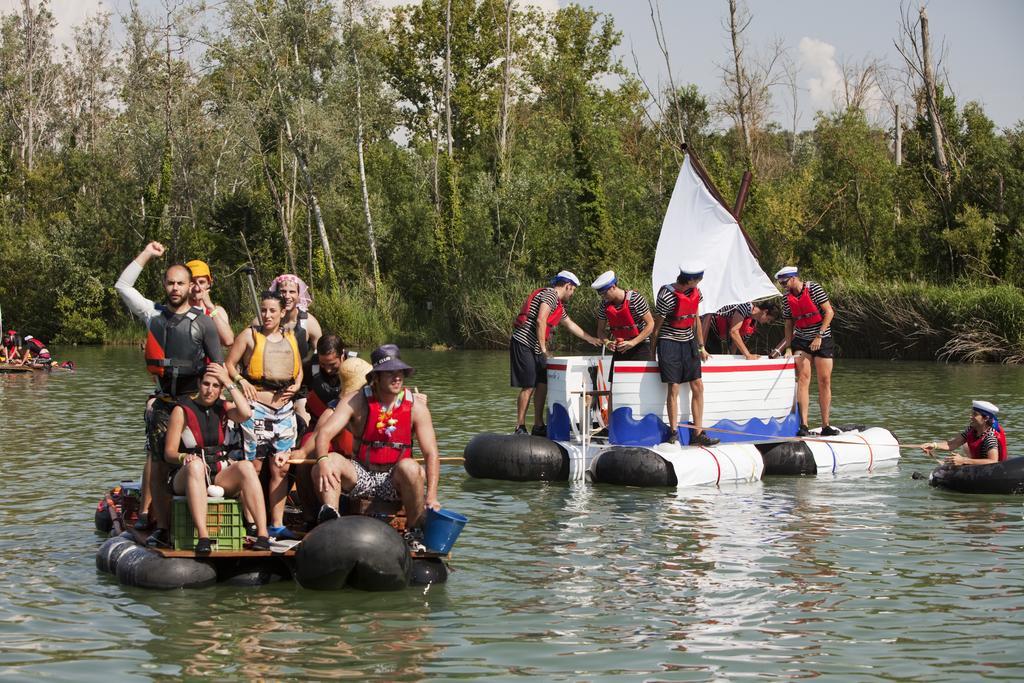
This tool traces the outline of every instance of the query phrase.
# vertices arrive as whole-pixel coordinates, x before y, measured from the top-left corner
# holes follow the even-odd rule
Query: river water
[[[441,503],[471,518],[454,551],[453,571],[447,584],[395,593],[312,592],[287,582],[249,589],[223,587],[166,593],[121,587],[112,576],[95,572],[93,512],[98,497],[115,481],[136,476],[143,461],[142,407],[149,387],[139,351],[132,349],[61,349],[81,368],[74,375],[0,376],[0,445],[4,480],[0,519],[0,676],[13,679],[130,680],[206,676],[230,678],[470,679],[537,675],[546,680],[730,680],[748,677],[907,680],[1019,679],[1024,674],[1020,646],[1024,636],[1024,509],[1021,498],[962,496],[933,490],[910,474],[931,469],[921,452],[906,451],[900,468],[858,477],[772,478],[756,485],[684,491],[472,480],[457,463],[443,465]],[[834,422],[887,426],[905,443],[950,436],[966,425],[970,397],[986,397],[1002,407],[1012,450],[1024,431],[1024,368],[843,361],[836,365]],[[405,353],[418,370],[411,383],[428,393],[443,455],[457,455],[476,432],[512,428],[515,392],[507,387],[507,355],[487,352]]]

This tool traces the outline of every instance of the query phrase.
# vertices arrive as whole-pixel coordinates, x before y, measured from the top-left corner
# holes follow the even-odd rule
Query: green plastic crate
[[[242,550],[245,534],[241,508],[238,499],[210,498],[207,503],[207,526],[210,538],[217,541],[214,551]],[[173,501],[172,520],[173,540],[175,550],[193,550],[198,539],[185,496],[175,496]]]

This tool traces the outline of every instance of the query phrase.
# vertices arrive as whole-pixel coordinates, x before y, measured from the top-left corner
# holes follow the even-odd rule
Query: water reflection
[[[936,491],[908,475],[931,464],[909,452],[901,469],[864,476],[775,479],[751,486],[683,491],[470,480],[456,464],[442,466],[441,500],[471,519],[456,548],[448,585],[384,595],[346,591],[321,595],[285,582],[254,589],[221,588],[163,593],[124,588],[95,570],[91,511],[103,489],[123,477],[135,477],[143,462],[142,406],[149,384],[137,349],[83,350],[67,353],[81,368],[74,376],[0,376],[0,451],[4,457],[5,495],[0,507],[0,637],[5,678],[148,679],[156,677],[421,679],[537,675],[546,680],[729,679],[750,675],[845,678],[1019,678],[1023,673],[1014,645],[1024,634],[1024,510],[1020,498],[972,497]],[[834,374],[837,423],[886,424],[907,441],[927,440],[959,429],[967,400],[982,392],[1002,406],[1007,425],[1024,424],[1024,409],[1013,402],[1024,390],[1022,369],[842,361]],[[507,431],[514,406],[505,353],[411,353],[419,389],[428,391],[443,453],[458,454],[472,435],[483,430]],[[961,642],[956,656],[936,643]]]

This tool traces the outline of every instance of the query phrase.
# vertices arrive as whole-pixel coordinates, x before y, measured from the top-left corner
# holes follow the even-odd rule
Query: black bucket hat
[[[371,354],[371,359],[372,369],[367,373],[366,378],[368,383],[372,381],[372,377],[374,373],[381,372],[403,370],[407,378],[415,373],[415,369],[401,360],[399,347],[394,344],[385,344],[374,350]]]

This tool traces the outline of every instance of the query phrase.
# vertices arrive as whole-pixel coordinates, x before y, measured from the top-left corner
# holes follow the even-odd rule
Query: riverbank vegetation
[[[253,314],[241,268],[251,263],[264,286],[278,272],[296,272],[313,286],[315,315],[354,344],[365,346],[387,339],[420,346],[502,347],[524,295],[563,267],[587,280],[612,267],[627,285],[646,290],[662,218],[686,145],[697,152],[725,198],[735,198],[745,169],[755,178],[741,218],[767,272],[791,262],[832,291],[840,316],[835,327],[844,355],[1017,362],[1024,356],[1024,235],[1024,123],[999,131],[977,102],[959,102],[929,56],[926,14],[893,12],[893,33],[907,60],[895,66],[869,60],[848,68],[834,108],[818,113],[807,131],[773,122],[792,112],[799,74],[790,48],[747,45],[742,5],[722,1],[728,40],[737,51],[717,56],[726,66],[718,93],[672,82],[662,89],[615,57],[621,37],[609,17],[572,4],[551,15],[504,0],[432,0],[383,12],[358,2],[225,0],[216,11],[182,0],[149,17],[132,4],[124,17],[94,16],[79,27],[66,51],[54,44],[54,22],[46,2],[30,2],[0,22],[0,302],[7,322],[56,341],[93,343],[131,339],[131,322],[111,287],[122,269],[151,238],[167,243],[172,260],[205,259],[214,268],[215,296],[240,322]],[[582,288],[569,309],[580,323],[589,324],[596,298]],[[161,291],[155,267],[140,277],[139,288],[154,297]],[[112,44],[111,21],[125,22],[125,44]]]

